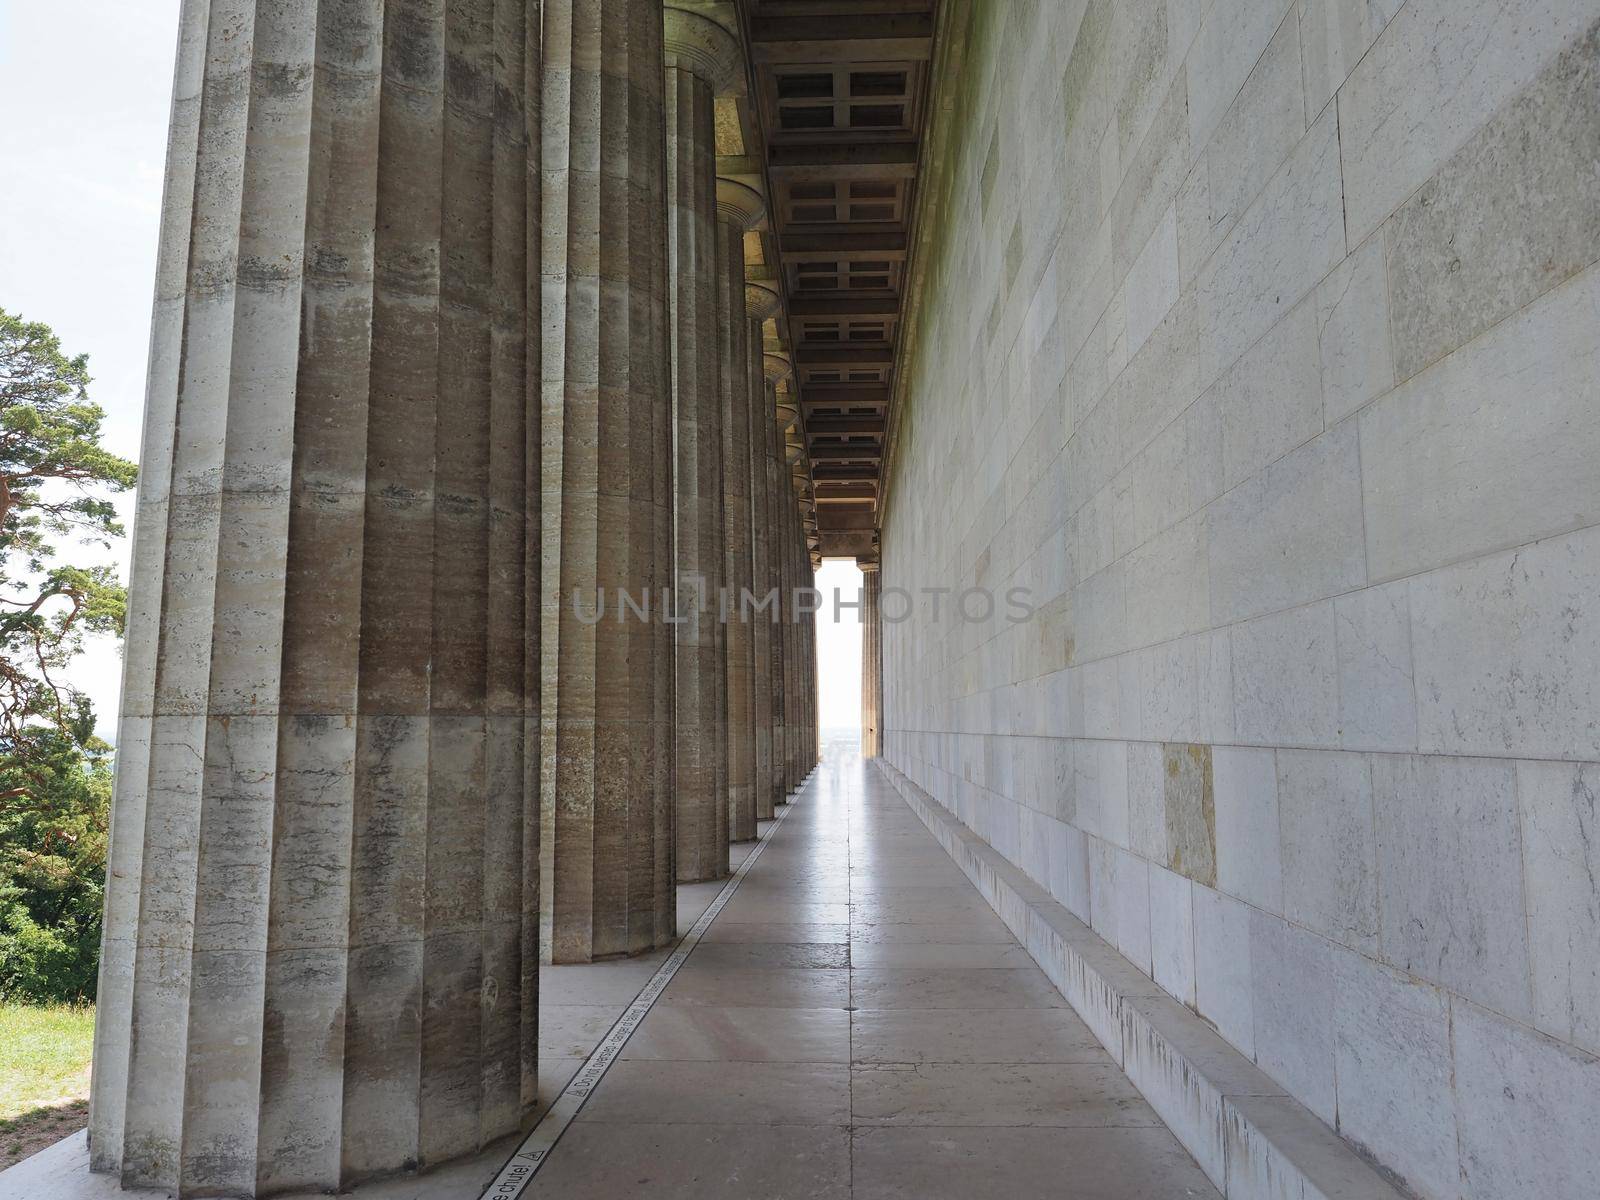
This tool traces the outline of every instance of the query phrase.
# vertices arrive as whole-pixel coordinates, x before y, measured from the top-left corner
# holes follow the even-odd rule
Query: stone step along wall
[[[937,119],[883,532],[884,757],[1411,1192],[1426,1198],[1600,1195],[1594,1125],[1600,1094],[1600,273],[1600,0],[951,0],[949,46],[961,57]],[[1010,620],[1009,588],[1024,588],[1032,619]]]

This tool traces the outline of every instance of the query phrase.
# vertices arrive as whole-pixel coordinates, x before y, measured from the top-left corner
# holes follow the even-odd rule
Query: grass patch
[[[20,1116],[42,1108],[52,1108],[87,1096],[94,1021],[94,1006],[36,1006],[0,1003],[0,1127]]]
[[[0,1002],[0,1170],[71,1134],[86,1124],[94,1021],[93,1005],[34,1006]]]

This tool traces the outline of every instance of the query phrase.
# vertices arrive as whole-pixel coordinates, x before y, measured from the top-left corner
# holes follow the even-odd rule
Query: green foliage
[[[112,567],[61,562],[57,556],[90,545],[107,546],[123,532],[108,494],[126,490],[136,482],[136,466],[100,446],[104,412],[89,400],[87,356],[67,357],[50,328],[0,311],[0,995],[42,1001],[90,997],[94,990],[110,794],[109,747],[94,737],[94,714],[88,698],[61,678],[89,634],[120,634],[125,614],[126,594]]]
[[[19,768],[0,772],[0,788],[25,788],[30,803],[0,806],[0,998],[36,1002],[92,1000],[95,990],[112,784],[106,744],[92,737],[83,745],[58,732],[44,731],[35,741],[25,775]]]

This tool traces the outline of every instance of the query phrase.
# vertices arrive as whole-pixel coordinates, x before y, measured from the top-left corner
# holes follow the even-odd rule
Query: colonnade
[[[749,838],[815,763],[815,640],[793,597],[811,574],[763,330],[777,295],[745,277],[743,232],[761,218],[760,192],[716,175],[710,106],[743,79],[743,52],[730,28],[650,0],[185,0],[169,149],[133,564],[90,1119],[91,1164],[130,1185],[234,1197],[341,1188],[361,1178],[430,1166],[520,1129],[536,1103],[538,965],[649,951],[675,938],[675,883],[727,875],[729,839]]]

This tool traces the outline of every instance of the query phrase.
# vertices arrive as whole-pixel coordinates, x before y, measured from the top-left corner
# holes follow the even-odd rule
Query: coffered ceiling
[[[937,0],[740,0],[740,17],[752,65],[751,92],[741,107],[751,123],[769,193],[769,226],[761,253],[785,305],[774,330],[777,342],[790,352],[816,507],[816,554],[870,557],[874,552],[885,439],[928,86]]]

